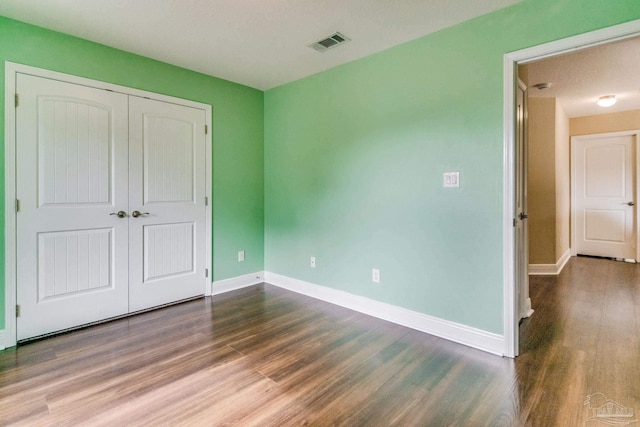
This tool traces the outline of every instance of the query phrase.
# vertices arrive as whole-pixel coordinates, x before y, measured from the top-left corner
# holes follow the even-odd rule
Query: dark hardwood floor
[[[600,422],[587,420],[592,413],[584,403],[588,396],[598,392],[627,408],[640,412],[640,265],[582,258],[573,258],[559,277],[531,277],[531,293],[535,314],[521,323],[521,355],[515,360],[502,358],[264,284],[211,298],[206,298],[65,334],[0,352],[0,425],[51,425],[130,426],[144,425],[265,426],[334,425],[367,426],[605,426]],[[603,403],[600,394],[591,398],[592,407]],[[630,422],[640,417],[623,418]]]

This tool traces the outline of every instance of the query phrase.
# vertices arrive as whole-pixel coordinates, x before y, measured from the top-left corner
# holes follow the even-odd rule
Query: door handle
[[[126,212],[121,210],[122,211],[114,212],[113,212],[108,215],[115,215],[119,217],[117,218],[125,218],[127,216]]]
[[[630,206],[635,206],[635,202],[631,201],[626,204]]]
[[[136,210],[134,210],[131,215],[132,217],[137,218],[140,216],[145,215],[149,215],[149,212],[140,212]]]
[[[527,219],[528,217],[528,215],[523,213],[520,213],[518,216],[519,219],[522,220]]]

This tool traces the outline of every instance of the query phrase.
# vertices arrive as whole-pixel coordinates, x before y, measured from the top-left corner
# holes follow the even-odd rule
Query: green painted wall
[[[503,332],[502,192],[503,180],[503,57],[505,53],[640,18],[640,3],[636,0],[528,0],[401,46],[265,92],[265,270],[375,299],[499,334]],[[442,189],[442,172],[461,171],[460,189]],[[371,283],[371,267],[381,269],[381,285]],[[309,268],[309,256],[317,256],[317,269]]]
[[[4,82],[4,61],[20,63],[149,91],[206,103],[213,106],[213,279],[218,280],[263,270],[264,242],[263,144],[264,140],[263,92],[77,38],[0,17],[0,81]],[[0,241],[0,259],[4,259],[4,127],[4,101],[0,105],[0,166],[0,221],[2,237]],[[0,329],[4,329],[4,263],[0,263]],[[246,250],[246,262],[237,263],[237,252],[240,248]],[[0,87],[0,99],[4,99],[4,83]]]
[[[263,269],[360,295],[493,332],[502,334],[502,66],[505,53],[639,18],[640,4],[637,0],[526,0],[521,3],[406,44],[263,93],[256,90],[79,39],[0,17],[0,59],[16,62],[207,103],[213,105],[214,281]],[[461,171],[461,189],[442,189],[442,171]],[[371,267],[381,268],[382,284],[371,284]],[[4,224],[4,194],[0,194],[0,224]],[[236,253],[245,248],[247,261],[237,264]],[[4,106],[0,112],[0,141],[4,135]],[[317,269],[309,268],[309,256],[317,256]],[[0,300],[0,326],[4,320],[4,302]],[[4,240],[0,241],[0,256],[4,258]],[[0,299],[4,297],[4,283],[0,284]]]

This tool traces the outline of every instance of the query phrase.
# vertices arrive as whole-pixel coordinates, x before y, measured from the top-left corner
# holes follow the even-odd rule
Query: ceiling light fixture
[[[615,95],[607,95],[605,96],[600,96],[596,104],[602,107],[610,107],[614,105],[617,101]]]
[[[552,85],[552,83],[548,83],[544,82],[546,83],[537,83],[532,86],[539,90],[542,90],[550,88]]]

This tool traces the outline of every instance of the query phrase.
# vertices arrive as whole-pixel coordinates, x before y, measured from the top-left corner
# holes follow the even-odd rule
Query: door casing
[[[503,320],[504,356],[512,358],[518,356],[518,325],[519,319],[516,287],[519,286],[515,270],[518,243],[516,239],[514,223],[516,212],[516,168],[517,162],[515,146],[516,142],[516,101],[517,69],[518,65],[591,47],[640,35],[640,19],[621,24],[521,50],[505,54],[503,60],[503,225]]]
[[[208,130],[205,136],[206,156],[205,178],[206,188],[205,194],[208,199],[206,207],[205,240],[205,265],[209,276],[204,294],[211,295],[212,272],[211,259],[212,241],[212,106],[197,102],[90,79],[6,61],[5,66],[5,228],[5,329],[4,344],[0,338],[0,348],[16,346],[16,298],[17,294],[16,269],[16,133],[15,125],[16,121],[15,97],[16,93],[16,74],[20,73],[103,89],[134,96],[151,98],[160,101],[182,105],[205,110],[206,117],[205,122]]]

